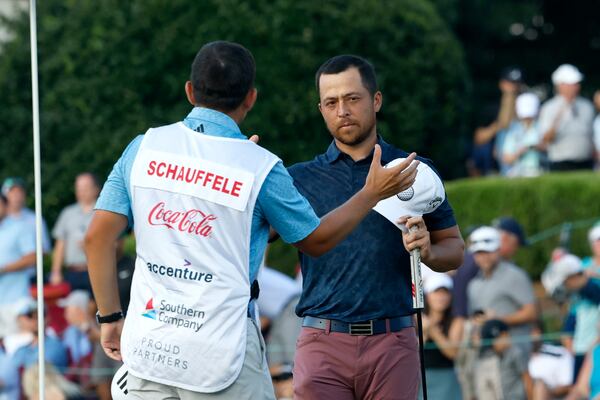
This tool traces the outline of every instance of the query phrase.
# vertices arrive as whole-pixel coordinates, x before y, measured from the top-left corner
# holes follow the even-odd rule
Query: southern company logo
[[[153,298],[150,298],[146,305],[146,309],[141,315],[144,317],[151,319],[180,328],[186,328],[198,332],[203,325],[203,321],[205,318],[205,312],[203,311],[194,309],[183,304],[173,304],[169,303],[165,300],[160,300],[159,308],[155,309],[153,305]]]
[[[153,306],[153,300],[154,299],[150,298],[146,305],[146,311],[141,315],[143,316],[152,319],[156,320],[156,312]]]

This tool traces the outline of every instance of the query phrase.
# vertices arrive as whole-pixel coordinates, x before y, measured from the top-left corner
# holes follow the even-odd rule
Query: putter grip
[[[421,260],[420,253],[420,249],[416,248],[418,249],[411,250],[410,255],[411,271],[411,275],[413,295],[413,308],[418,309],[424,309],[424,299],[422,279],[420,260]],[[419,229],[416,226],[410,228],[411,233]]]

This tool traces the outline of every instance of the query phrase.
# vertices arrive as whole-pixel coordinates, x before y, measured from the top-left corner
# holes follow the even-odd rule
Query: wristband
[[[99,324],[116,322],[124,318],[124,315],[122,311],[119,311],[105,316],[101,316],[98,311],[96,314],[96,319]]]

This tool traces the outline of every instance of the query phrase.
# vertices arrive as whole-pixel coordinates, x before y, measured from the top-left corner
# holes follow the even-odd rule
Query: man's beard
[[[332,134],[336,140],[347,146],[356,146],[362,143],[368,139],[371,135],[374,129],[375,125],[375,118],[364,128],[357,133],[353,133],[349,135],[340,134],[336,131]]]

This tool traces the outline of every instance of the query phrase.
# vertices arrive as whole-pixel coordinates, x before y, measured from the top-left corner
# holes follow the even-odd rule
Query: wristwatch
[[[96,314],[96,319],[99,324],[116,322],[124,318],[124,313],[120,310],[116,312],[105,316],[101,316],[98,311]]]

